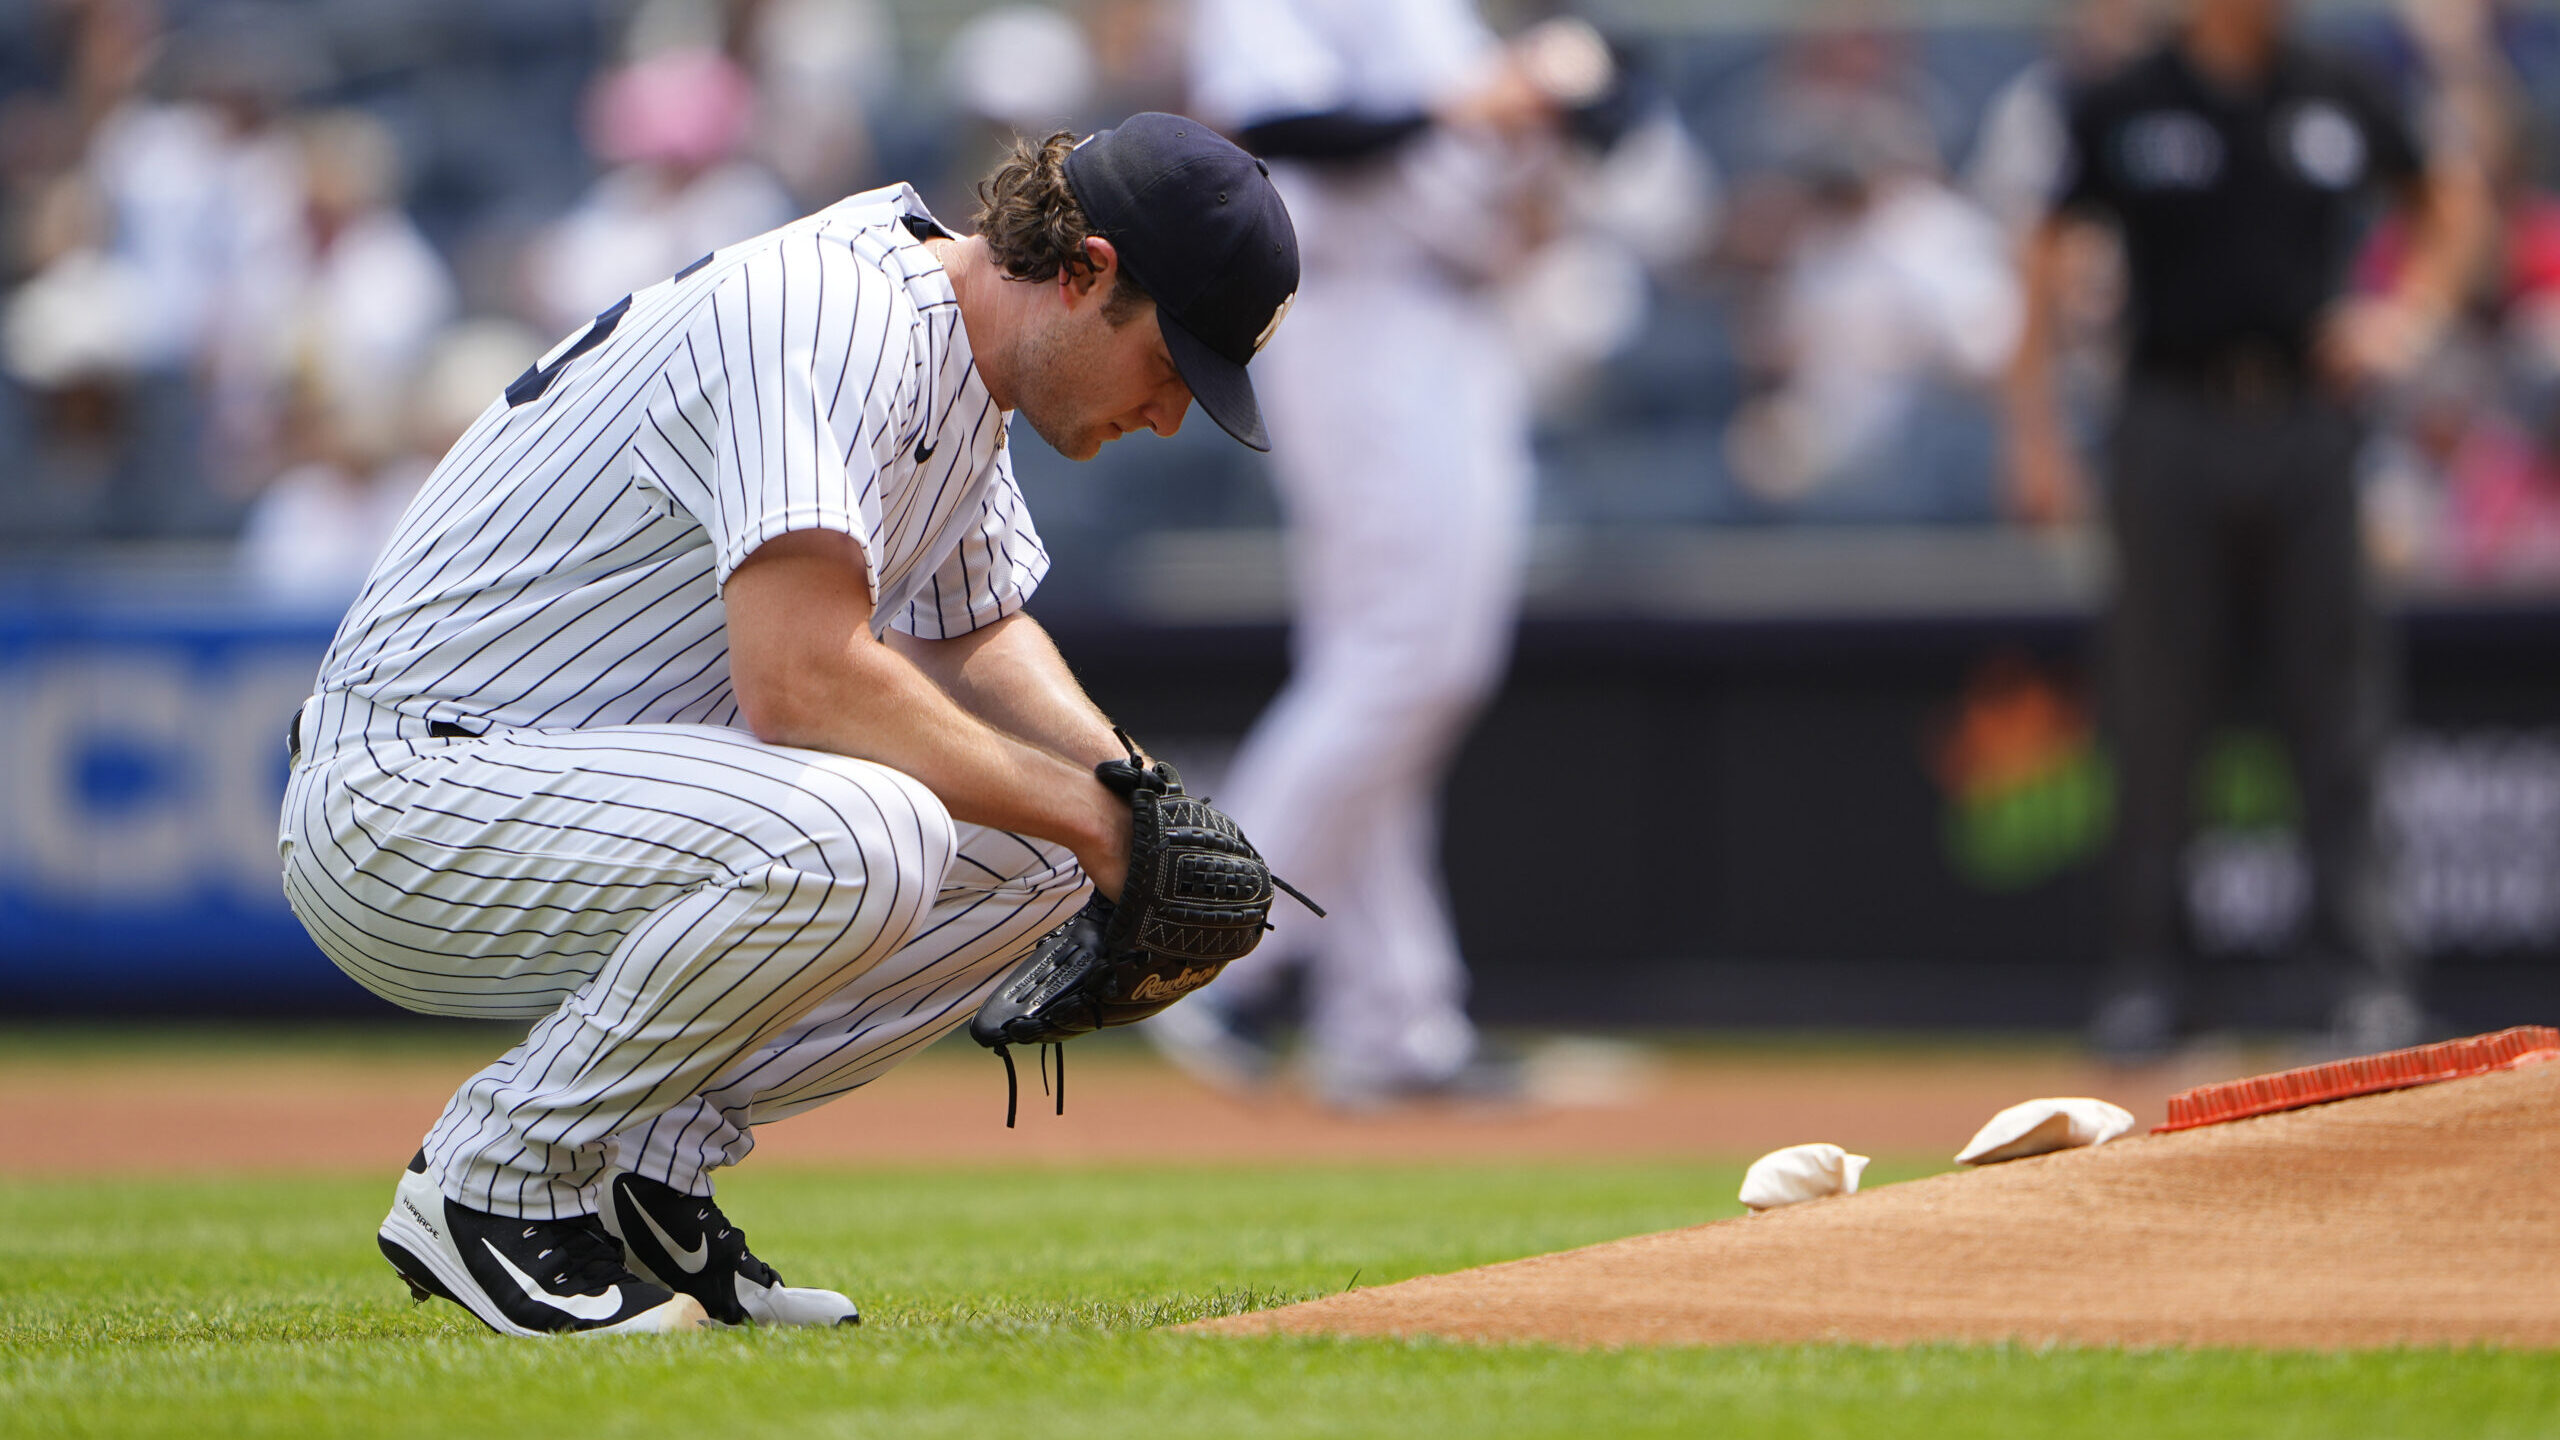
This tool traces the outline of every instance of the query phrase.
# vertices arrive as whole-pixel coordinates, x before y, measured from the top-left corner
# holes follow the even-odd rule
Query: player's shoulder
[[[2297,41],[2288,43],[2279,57],[2290,90],[2304,97],[2338,100],[2379,111],[2396,112],[2399,107],[2391,85],[2381,70],[2362,55],[2346,48]]]
[[[2164,45],[2140,54],[2120,64],[2075,79],[2065,87],[2067,109],[2073,116],[2088,120],[2104,120],[2155,107],[2179,99],[2185,88],[2181,61],[2174,48]]]
[[[777,281],[802,273],[823,283],[801,282],[793,301],[826,307],[861,307],[885,322],[912,327],[925,312],[953,302],[941,264],[921,242],[926,234],[943,233],[909,186],[902,184],[853,195],[727,252],[717,287],[732,293],[752,286],[778,298]]]
[[[910,184],[890,184],[841,199],[805,219],[798,237],[832,269],[849,269],[869,298],[872,291],[889,298],[906,322],[956,301],[941,262],[924,244],[926,236],[948,236]]]
[[[950,234],[932,215],[910,184],[900,183],[851,196],[813,215],[820,233],[869,266],[910,288],[921,278],[941,275],[941,263],[924,244],[927,237]]]

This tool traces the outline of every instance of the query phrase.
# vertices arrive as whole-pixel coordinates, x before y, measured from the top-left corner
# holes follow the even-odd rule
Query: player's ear
[[[1119,265],[1116,249],[1110,241],[1098,236],[1090,236],[1081,243],[1085,265],[1081,270],[1062,266],[1060,280],[1067,288],[1066,300],[1072,305],[1090,297],[1110,295]]]

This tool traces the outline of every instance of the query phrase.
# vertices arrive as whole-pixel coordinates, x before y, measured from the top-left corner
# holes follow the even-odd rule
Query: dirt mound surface
[[[1420,1335],[1578,1344],[1988,1341],[2322,1347],[2471,1342],[2560,1347],[2560,1101],[2560,1063],[1941,1176],[1770,1213],[1381,1287],[1203,1324],[1217,1331]]]

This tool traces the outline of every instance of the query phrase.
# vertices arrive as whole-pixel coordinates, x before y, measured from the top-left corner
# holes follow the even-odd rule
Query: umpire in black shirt
[[[2312,914],[2304,945],[2337,978],[2332,1013],[2336,1043],[2362,1052],[2415,1042],[2422,1024],[2408,960],[2391,937],[2375,864],[2371,778],[2390,712],[2390,660],[2364,569],[2354,477],[2361,393],[2409,366],[2434,340],[2459,297],[2479,233],[2477,188],[2451,164],[2429,165],[2396,105],[2359,73],[2290,39],[2283,0],[2195,0],[2169,46],[2078,92],[2067,107],[2071,161],[2027,259],[2029,317],[2011,385],[2014,502],[2034,522],[2067,519],[2082,496],[2053,395],[2051,337],[2071,225],[2110,220],[2119,229],[2129,274],[2126,387],[2106,452],[2103,512],[2114,543],[2115,587],[2102,647],[2103,703],[2119,770],[2111,967],[2092,1026],[2095,1045],[2118,1060],[2151,1059],[2171,1046],[2190,1020],[2181,858],[2192,829],[2196,766],[2236,661],[2255,655],[2265,667],[2295,770],[2312,873]],[[2418,245],[2395,294],[2358,300],[2344,293],[2351,254],[2376,199],[2413,208]]]

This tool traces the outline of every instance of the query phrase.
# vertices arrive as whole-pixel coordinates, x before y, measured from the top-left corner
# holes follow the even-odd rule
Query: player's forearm
[[[2022,264],[2024,318],[2002,391],[2008,430],[2007,497],[2014,516],[2039,526],[2061,523],[2077,511],[2081,499],[2054,379],[2056,339],[2061,301],[2064,235],[2061,221],[2047,221],[2028,241]]]
[[[924,640],[892,633],[887,643],[937,684],[962,708],[994,728],[1086,766],[1124,754],[1108,719],[1083,691],[1050,637],[1028,614],[1018,613],[966,635],[946,640]]]
[[[749,716],[760,739],[872,760],[911,776],[935,793],[956,820],[1029,834],[1086,855],[1127,823],[1124,813],[1083,764],[1003,732],[969,712],[906,659],[865,635],[847,646],[838,663],[813,665],[788,699]]]
[[[2431,327],[2450,319],[2460,306],[2483,255],[2488,235],[2491,204],[2475,166],[2463,158],[2438,160],[2412,197],[2412,253],[2402,272],[2393,298]]]
[[[743,717],[759,739],[883,763],[923,783],[959,821],[1025,833],[1075,851],[1106,894],[1114,893],[1126,841],[1127,811],[1083,763],[1004,733],[968,712],[911,661],[872,636],[872,601],[854,542],[830,531],[805,531],[770,540],[736,571],[724,590],[732,683]]]
[[[2025,244],[2021,267],[2023,313],[2017,340],[2002,386],[2004,408],[2014,444],[2041,445],[2058,440],[2063,425],[2054,380],[2055,351],[2061,301],[2064,234],[2060,221],[2048,221],[2034,232]]]
[[[1290,159],[1333,163],[1368,160],[1394,149],[1429,126],[1432,118],[1420,109],[1385,116],[1345,109],[1304,113],[1264,120],[1241,129],[1236,138],[1248,151],[1269,159]]]

